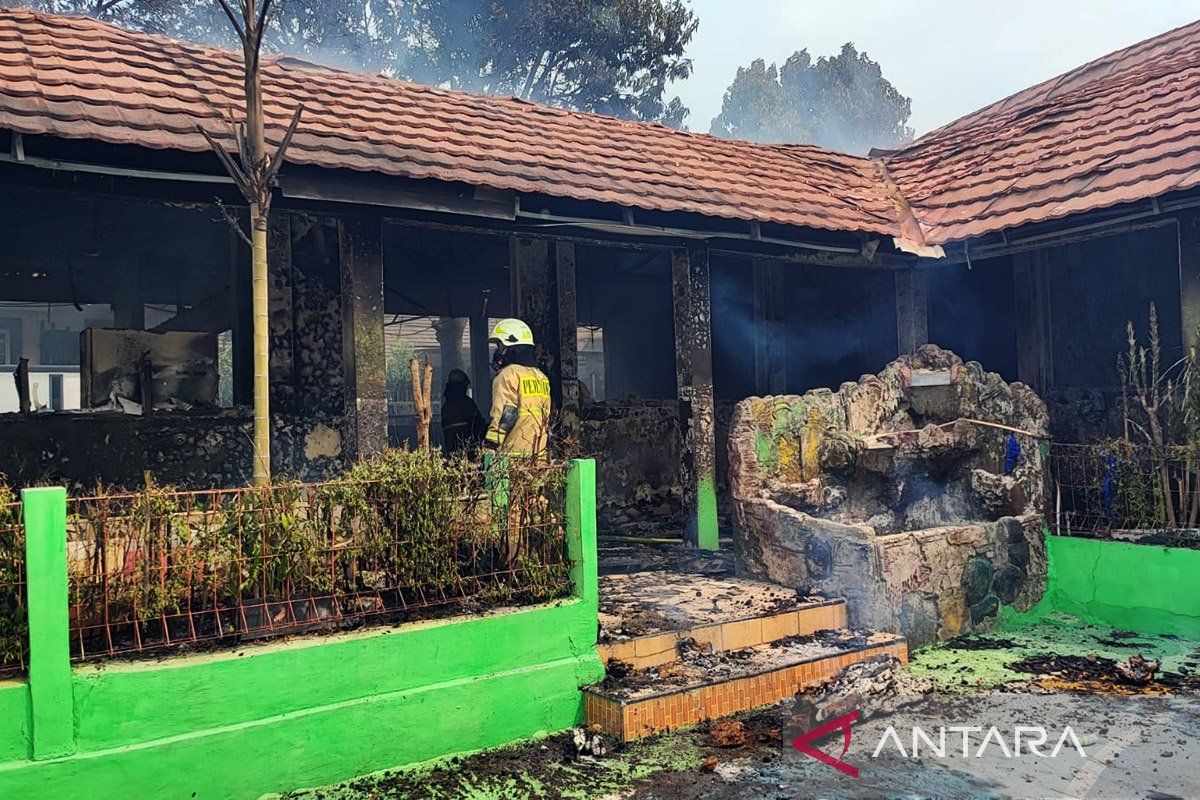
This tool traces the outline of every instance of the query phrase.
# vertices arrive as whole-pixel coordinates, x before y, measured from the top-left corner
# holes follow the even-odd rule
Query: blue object
[[[1105,514],[1109,523],[1113,523],[1115,519],[1115,512],[1114,508],[1117,490],[1118,478],[1117,464],[1118,460],[1115,455],[1103,454],[1102,459],[1106,465],[1106,470],[1102,479],[1101,496]]]
[[[1011,475],[1022,459],[1023,455],[1022,449],[1014,434],[1010,433],[1006,443],[1006,447],[1004,465],[1004,475]]]

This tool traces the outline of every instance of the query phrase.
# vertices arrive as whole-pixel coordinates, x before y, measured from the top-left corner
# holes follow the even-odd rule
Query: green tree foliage
[[[380,73],[427,84],[524,98],[568,109],[681,125],[688,112],[678,98],[666,98],[666,85],[691,75],[692,63],[682,55],[699,22],[684,0],[279,0],[264,49],[332,65]],[[214,0],[32,0],[33,7],[58,13],[85,14],[133,28],[209,44],[231,45],[228,27]]]
[[[853,153],[865,153],[873,147],[891,148],[911,140],[914,132],[907,124],[911,114],[911,99],[904,96],[884,77],[879,64],[847,42],[838,55],[813,60],[806,49],[795,53],[780,68],[759,59],[740,69],[725,95],[721,112],[712,122],[711,131],[714,135],[770,143],[809,143]]]

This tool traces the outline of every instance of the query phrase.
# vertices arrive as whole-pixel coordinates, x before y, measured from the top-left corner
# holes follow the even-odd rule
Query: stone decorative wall
[[[144,484],[144,470],[150,470],[157,482],[189,488],[208,488],[248,483],[251,471],[252,415],[249,409],[231,409],[207,412],[161,412],[148,417],[83,414],[0,415],[0,479],[16,488],[49,482],[65,485],[74,493],[93,491],[99,484],[111,488],[137,488]]]
[[[836,390],[815,390],[802,396],[749,398],[736,406],[730,434],[730,488],[738,521],[736,547],[740,570],[804,590],[847,599],[851,625],[901,632],[918,645],[987,626],[1002,604],[1028,607],[1040,597],[1045,585],[1045,561],[1042,537],[1043,463],[1048,421],[1045,405],[1027,386],[1005,383],[999,376],[929,344],[874,374]]]

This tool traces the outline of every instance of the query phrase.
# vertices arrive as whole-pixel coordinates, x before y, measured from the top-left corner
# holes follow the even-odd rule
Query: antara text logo
[[[1052,731],[1040,726],[1015,726],[1010,730],[992,726],[947,725],[927,728],[913,726],[909,731],[888,725],[869,756],[874,759],[893,752],[907,759],[928,758],[1056,758],[1067,749],[1084,759],[1088,757],[1081,740],[1072,727],[1067,726],[1060,731]],[[859,768],[844,760],[852,740],[852,725],[859,720],[859,710],[854,710],[793,738],[790,743],[794,749],[853,778],[858,778]],[[836,731],[842,732],[842,746],[840,755],[835,757],[815,746],[817,742]]]

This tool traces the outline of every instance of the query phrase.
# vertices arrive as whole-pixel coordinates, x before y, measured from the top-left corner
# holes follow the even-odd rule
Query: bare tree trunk
[[[254,377],[253,382],[254,421],[253,430],[253,480],[256,485],[267,485],[271,479],[270,439],[271,425],[269,394],[269,326],[267,248],[267,233],[273,185],[287,148],[299,122],[302,106],[297,106],[291,122],[273,156],[267,155],[260,71],[260,52],[272,0],[238,0],[236,11],[229,0],[217,0],[238,36],[243,47],[245,122],[234,129],[239,162],[235,162],[224,147],[202,128],[200,130],[236,184],[249,205],[251,234],[240,233],[250,243],[252,254],[252,332]]]
[[[268,216],[252,205],[251,211],[253,351],[254,368],[253,389],[254,417],[253,435],[254,439],[254,461],[253,478],[255,485],[268,485],[271,479],[271,457],[270,453],[271,423],[269,388],[269,322],[267,256],[267,232]]]
[[[416,426],[417,449],[421,451],[429,451],[431,447],[430,429],[432,418],[432,399],[433,363],[425,362],[423,381],[419,361],[413,357],[410,362],[410,369],[413,387],[414,415]]]

